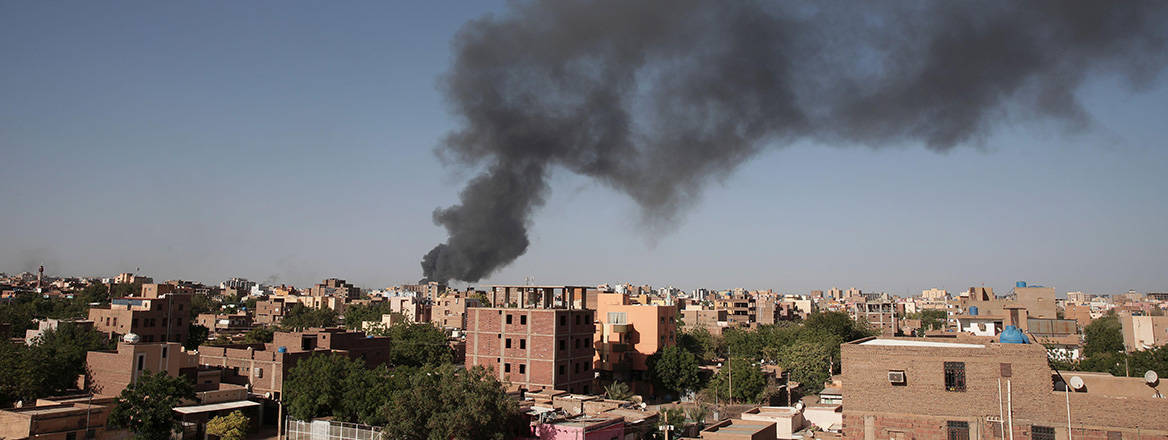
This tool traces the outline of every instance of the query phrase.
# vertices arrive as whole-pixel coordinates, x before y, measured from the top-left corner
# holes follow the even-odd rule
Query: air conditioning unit
[[[891,384],[898,385],[902,385],[906,383],[906,377],[904,371],[896,370],[888,371],[888,379]]]

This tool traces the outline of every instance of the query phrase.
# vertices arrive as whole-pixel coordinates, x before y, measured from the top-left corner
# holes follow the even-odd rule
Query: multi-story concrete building
[[[298,302],[294,296],[288,296],[275,296],[268,299],[256,302],[254,317],[254,321],[259,324],[270,325],[278,323],[287,313],[290,307]]]
[[[1162,384],[1152,388],[1140,378],[1121,378],[1102,373],[1053,372],[1048,365],[1046,348],[1041,345],[1000,343],[990,338],[869,338],[842,345],[843,429],[845,439],[936,439],[940,440],[1027,439],[1031,440],[1168,438],[1168,399],[1155,397],[1165,393]],[[1064,385],[1074,374],[1084,385],[1068,393]]]
[[[90,308],[88,318],[94,322],[94,329],[110,334],[113,339],[132,333],[140,335],[140,341],[145,343],[158,342],[182,342],[186,340],[190,323],[186,318],[190,313],[191,295],[178,293],[165,293],[174,287],[167,284],[147,284],[142,286],[143,296],[137,297],[114,298],[108,306]]]
[[[466,367],[481,366],[493,371],[499,379],[532,391],[550,388],[575,393],[593,393],[593,367],[594,349],[592,343],[595,331],[594,311],[577,309],[470,308],[467,312]]]
[[[115,351],[92,351],[87,353],[86,361],[87,371],[84,379],[85,387],[100,396],[117,396],[129,385],[135,382],[144,371],[165,372],[169,375],[177,377],[185,369],[198,368],[198,355],[184,351],[181,343],[140,343],[134,344],[122,342],[118,344]]]
[[[662,348],[676,344],[676,335],[677,307],[672,305],[655,305],[631,304],[627,295],[615,293],[598,294],[596,306],[596,316],[597,326],[593,341],[596,351],[594,366],[603,379],[612,379],[627,382],[647,380],[647,358]]]
[[[469,289],[465,291],[450,290],[435,299],[431,308],[430,321],[441,328],[459,330],[466,329],[467,311],[468,307],[478,307],[483,306],[478,299],[470,296],[478,293]]]
[[[389,304],[391,312],[400,314],[409,322],[415,323],[430,322],[432,318],[432,306],[430,302],[421,298],[420,295],[401,295],[385,297],[385,301]]]
[[[873,302],[860,301],[852,304],[849,310],[852,319],[861,322],[866,322],[874,329],[879,330],[884,336],[894,336],[899,330],[897,303],[883,301]]]
[[[932,288],[930,289],[922,290],[921,297],[927,300],[947,300],[949,297],[949,293],[943,289]]]
[[[418,293],[422,299],[433,300],[447,291],[447,285],[434,281],[429,281],[416,284],[405,284],[401,285],[399,290]]]
[[[1024,282],[1018,282],[1016,286],[1013,290],[1014,301],[1028,310],[1029,316],[1037,318],[1057,318],[1057,311],[1055,297],[1055,291],[1053,287],[1035,286],[1029,286]]]
[[[230,334],[244,332],[250,330],[253,326],[253,321],[251,315],[243,312],[227,314],[204,313],[196,316],[196,324],[205,327],[213,333],[222,334]]]
[[[745,293],[726,292],[719,295],[713,301],[715,309],[722,309],[727,311],[727,320],[732,326],[743,327],[751,327],[757,325],[758,320],[757,315],[756,303],[754,297]]]
[[[272,393],[273,398],[278,399],[282,390],[283,378],[297,361],[318,352],[343,354],[352,358],[362,358],[371,367],[387,363],[389,359],[389,339],[381,337],[368,337],[362,332],[348,332],[342,329],[313,329],[302,332],[276,332],[273,336],[273,342],[264,344],[239,344],[224,346],[199,346],[199,363],[204,366],[219,367],[228,371],[226,382],[252,385],[253,394]]]
[[[581,309],[590,307],[588,300],[589,292],[597,290],[584,286],[542,285],[494,285],[486,293],[488,299],[494,307],[513,307],[526,308],[530,307],[547,308],[572,308]]]
[[[1120,312],[1118,316],[1121,325],[1125,348],[1129,352],[1153,348],[1168,344],[1168,316],[1134,316],[1130,313]]]
[[[332,296],[347,300],[358,299],[361,293],[360,289],[348,283],[344,280],[336,278],[328,278],[317,284],[308,290],[307,295],[314,297]]]
[[[689,331],[700,327],[705,329],[713,335],[721,335],[723,329],[729,325],[727,311],[724,309],[712,309],[704,308],[699,305],[689,304],[681,312],[683,326]]]

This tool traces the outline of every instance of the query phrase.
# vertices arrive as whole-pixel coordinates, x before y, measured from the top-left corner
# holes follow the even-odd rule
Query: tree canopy
[[[1113,314],[1109,314],[1091,322],[1084,330],[1084,336],[1086,340],[1083,352],[1085,356],[1089,357],[1096,354],[1105,353],[1118,353],[1124,351],[1124,346],[1121,325],[1117,317]]]
[[[710,382],[708,389],[720,399],[733,399],[740,402],[759,402],[765,396],[767,382],[759,366],[749,359],[745,358],[733,358],[723,366]]]
[[[300,331],[310,328],[318,328],[331,327],[337,325],[337,316],[336,312],[328,308],[312,309],[300,304],[294,304],[288,308],[287,312],[280,322],[280,327],[285,330]]]
[[[126,387],[116,400],[116,404],[109,417],[109,425],[116,427],[128,428],[133,434],[133,438],[140,440],[166,440],[170,438],[171,431],[180,425],[172,414],[172,409],[180,404],[185,399],[193,400],[196,396],[192,386],[184,377],[170,377],[165,372],[153,373],[146,371],[141,374],[135,382]]]
[[[691,352],[676,346],[668,346],[663,348],[649,358],[648,363],[649,371],[655,384],[664,392],[673,396],[679,396],[689,391],[698,389],[701,383],[697,358]]]
[[[104,335],[92,329],[61,321],[56,329],[49,329],[33,340],[31,345],[5,343],[0,349],[0,366],[5,372],[0,379],[0,406],[5,406],[19,400],[29,401],[59,393],[75,388],[78,377],[85,372],[85,362],[88,351],[109,349],[111,345]]]
[[[465,370],[459,366],[444,365],[439,367],[425,368],[412,375],[407,387],[394,390],[385,408],[385,413],[389,421],[385,431],[389,438],[434,440],[454,438],[485,439],[500,439],[512,438],[524,429],[525,425],[520,417],[517,402],[505,393],[501,384],[495,377],[480,366]]]
[[[212,418],[206,424],[206,434],[217,436],[221,440],[245,440],[250,420],[240,411],[234,411],[229,414]]]

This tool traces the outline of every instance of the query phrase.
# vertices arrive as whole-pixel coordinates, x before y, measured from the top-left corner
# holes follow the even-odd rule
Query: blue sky
[[[419,258],[446,235],[431,219],[432,209],[456,202],[460,187],[475,171],[442,166],[432,151],[443,134],[456,126],[435,83],[450,64],[450,39],[464,22],[502,9],[502,2],[269,2],[127,3],[3,2],[0,11],[0,272],[19,272],[44,262],[53,274],[109,274],[136,269],[158,277],[217,281],[234,276],[304,285],[334,275],[373,288],[419,279]],[[1150,89],[1133,91],[1115,77],[1095,78],[1078,94],[1094,118],[1091,126],[1071,128],[1058,121],[1013,121],[979,142],[939,155],[914,144],[882,149],[805,144],[772,149],[708,190],[671,233],[650,237],[639,225],[637,206],[621,194],[563,170],[554,171],[552,196],[535,217],[529,253],[485,282],[520,282],[529,275],[541,283],[636,282],[692,288],[770,288],[795,292],[839,286],[903,293],[935,286],[958,290],[981,284],[1007,290],[1016,279],[1098,293],[1168,289],[1168,143],[1162,134],[1168,107],[1168,86],[1163,75]]]

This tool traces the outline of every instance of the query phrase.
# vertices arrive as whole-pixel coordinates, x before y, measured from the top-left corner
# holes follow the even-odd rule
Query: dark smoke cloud
[[[938,152],[978,140],[1002,121],[1046,117],[1079,127],[1090,121],[1074,96],[1077,89],[1091,74],[1120,74],[1137,86],[1155,80],[1164,66],[1168,3],[1155,1],[897,2],[822,2],[766,4],[746,1],[652,0],[558,0],[513,3],[505,16],[489,16],[466,24],[454,40],[455,60],[442,85],[462,128],[451,133],[438,149],[441,156],[459,165],[485,167],[485,172],[468,183],[457,205],[435,211],[434,220],[449,231],[448,241],[433,248],[421,262],[427,279],[477,281],[526,252],[528,221],[548,190],[546,179],[554,166],[588,176],[628,195],[638,203],[648,226],[670,226],[710,181],[723,178],[765,148],[784,146],[801,138],[832,145],[886,146],[918,143]]]

